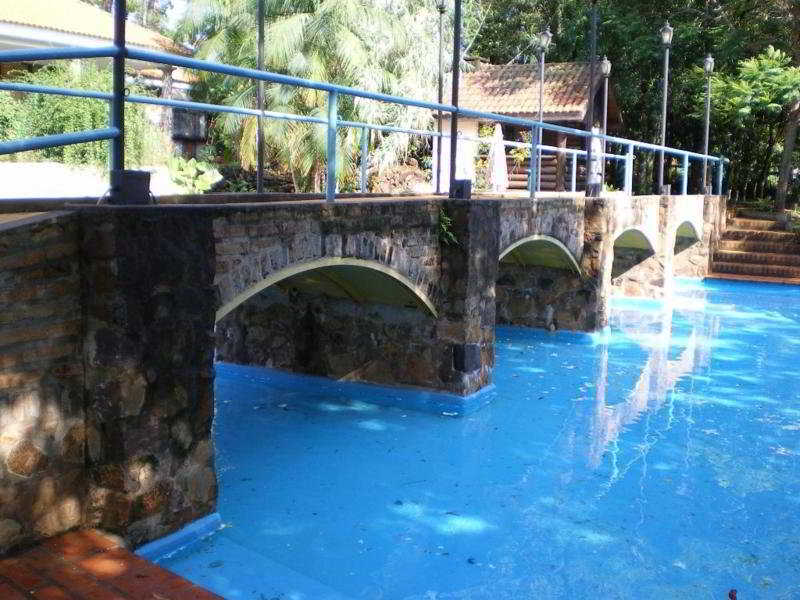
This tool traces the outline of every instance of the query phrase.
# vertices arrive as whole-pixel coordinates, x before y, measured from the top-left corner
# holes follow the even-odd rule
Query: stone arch
[[[502,263],[506,258],[520,265],[529,265],[572,270],[581,277],[582,273],[580,266],[570,250],[559,239],[546,235],[536,234],[521,239],[513,243],[500,253],[499,259]]]
[[[690,221],[683,221],[676,229],[674,239],[674,252],[676,255],[700,241],[701,237],[698,232],[694,223]]]
[[[646,234],[641,230],[637,228],[630,228],[621,232],[614,237],[613,250],[614,254],[613,259],[611,277],[614,279],[625,273],[654,255],[656,250],[654,245]]]
[[[224,303],[216,312],[216,322],[220,320],[248,299],[269,287],[284,281],[292,280],[307,274],[317,273],[328,283],[328,289],[334,288],[341,291],[343,295],[357,302],[378,302],[390,300],[394,303],[406,305],[411,301],[421,308],[428,311],[434,318],[438,317],[437,310],[426,289],[398,271],[377,261],[345,257],[326,257],[297,263],[269,273],[266,277],[244,289]],[[373,283],[388,283],[388,288],[381,288]]]

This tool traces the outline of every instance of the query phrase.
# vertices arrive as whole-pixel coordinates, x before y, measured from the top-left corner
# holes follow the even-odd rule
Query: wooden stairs
[[[508,190],[528,190],[529,160],[518,166],[511,156],[507,156],[507,165],[509,186]],[[557,158],[553,155],[542,155],[542,164],[541,191],[557,191]],[[569,191],[571,187],[571,180],[570,161],[568,160],[565,167],[563,190]],[[579,190],[583,189],[582,183],[584,175],[584,169],[582,165],[577,174],[577,186]]]
[[[723,235],[712,261],[712,278],[738,279],[756,281],[770,281],[796,284],[800,283],[800,236],[792,232],[785,231],[783,224],[775,220],[760,218],[740,218],[729,219],[728,229]]]

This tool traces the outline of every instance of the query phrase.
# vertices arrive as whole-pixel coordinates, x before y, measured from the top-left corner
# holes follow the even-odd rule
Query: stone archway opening
[[[327,258],[297,264],[278,271],[242,292],[218,310],[215,335],[216,359],[223,362],[267,367],[304,374],[388,384],[429,385],[434,378],[434,360],[437,311],[431,299],[408,278],[383,264],[359,259]]]
[[[655,251],[650,241],[644,233],[636,229],[630,229],[623,232],[615,238],[613,249],[614,253],[611,276],[613,280],[618,278],[627,273],[650,258],[654,256]]]
[[[590,307],[594,293],[586,284],[578,262],[566,246],[556,238],[543,235],[535,235],[517,241],[501,252],[496,287],[497,323],[551,329],[583,330],[591,327],[595,313],[594,306]]]

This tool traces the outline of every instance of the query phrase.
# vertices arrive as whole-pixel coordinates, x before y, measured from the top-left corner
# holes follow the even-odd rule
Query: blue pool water
[[[498,328],[495,388],[482,396],[475,411],[459,417],[421,412],[417,393],[277,374],[263,369],[219,365],[215,435],[220,482],[219,510],[224,528],[210,536],[160,560],[161,564],[230,599],[280,600],[687,599],[723,599],[736,587],[740,599],[800,599],[800,288],[736,283],[694,284],[684,282],[670,305],[616,300],[610,333],[595,335]],[[452,412],[434,400],[427,404],[437,413]]]

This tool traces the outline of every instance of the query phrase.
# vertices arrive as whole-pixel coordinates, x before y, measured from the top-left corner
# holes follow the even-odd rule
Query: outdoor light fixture
[[[604,80],[603,113],[603,134],[607,135],[608,113],[609,78],[612,68],[612,63],[605,55],[600,64],[601,70]],[[605,155],[606,151],[606,141],[604,137],[602,144],[603,154],[603,159],[601,163],[601,181],[605,183],[605,167],[606,159]]]
[[[547,29],[539,34],[539,47],[542,52],[546,53],[548,48],[551,43],[553,36],[548,25]]]
[[[703,169],[703,193],[705,194],[707,190],[708,171],[707,156],[709,152],[710,126],[711,98],[711,79],[714,69],[715,64],[714,59],[710,53],[704,60],[704,71],[707,81],[706,90],[705,125],[704,150]]]
[[[704,70],[706,77],[711,77],[712,73],[713,74],[715,63],[714,59],[710,53],[705,59],[704,64]]]
[[[666,130],[667,108],[668,90],[669,58],[670,50],[672,43],[674,29],[666,22],[660,31],[660,36],[664,50],[663,75],[662,98],[662,111],[661,134],[660,143],[662,147],[659,153],[658,188],[656,193],[660,194],[663,193],[664,177],[664,152],[663,148],[666,144]]]
[[[548,25],[545,31],[541,32],[538,36],[540,76],[539,77],[539,119],[540,125],[538,126],[537,145],[536,180],[535,185],[531,191],[540,191],[541,187],[541,152],[542,138],[543,134],[541,124],[543,120],[543,92],[545,81],[545,55],[552,40],[553,36]]]
[[[611,72],[612,64],[606,56],[604,56],[601,62],[601,72],[604,78],[608,78]]]
[[[660,31],[661,40],[663,45],[667,48],[671,46],[672,42],[674,29],[670,26],[668,20]]]
[[[444,82],[443,75],[443,23],[444,15],[446,11],[445,0],[437,0],[437,9],[439,13],[438,28],[439,43],[438,48],[438,103],[443,104],[443,86]],[[438,131],[439,137],[435,139],[436,149],[436,171],[435,190],[437,194],[441,193],[441,173],[442,145],[442,121],[443,117],[441,109],[438,112]]]

